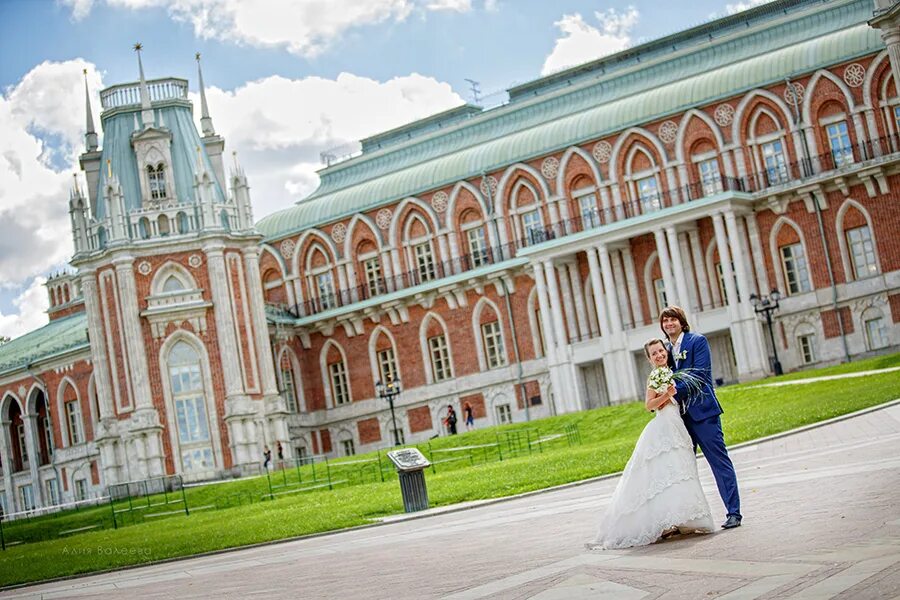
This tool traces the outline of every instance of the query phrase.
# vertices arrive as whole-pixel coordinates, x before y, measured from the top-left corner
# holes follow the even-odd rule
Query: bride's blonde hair
[[[668,351],[666,347],[665,343],[662,339],[656,338],[652,338],[647,341],[643,346],[645,352],[645,356],[646,356],[648,360],[650,359],[649,348],[650,347],[655,344],[660,344]]]

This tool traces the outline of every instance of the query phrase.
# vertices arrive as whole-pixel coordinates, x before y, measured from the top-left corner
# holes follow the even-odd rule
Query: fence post
[[[274,497],[272,487],[270,474],[269,470],[268,465],[264,465],[265,467],[266,472],[269,491],[270,500],[274,500]]]
[[[330,467],[327,456],[324,456],[326,468],[329,490],[333,490],[332,482],[331,477],[330,471]]]
[[[298,485],[303,483],[302,482],[302,477],[300,469],[300,463],[302,459],[296,459],[295,457],[294,462],[295,460],[295,465],[298,477]]]
[[[500,463],[501,462],[503,461],[502,450],[500,443],[499,437],[499,433],[495,430],[495,437],[497,444],[499,459]]]
[[[382,467],[380,451],[380,448],[375,451],[377,452],[378,468],[379,473],[381,480],[381,482],[384,482],[384,473]]]
[[[183,505],[184,503],[185,512],[186,516],[190,516],[188,504],[186,500],[186,495],[184,487],[183,480],[180,476],[176,476],[178,481],[179,481],[182,495]]]
[[[5,550],[5,540],[3,532],[3,527],[2,523],[6,515],[0,514],[0,547],[4,552]]]
[[[109,489],[110,493],[109,500],[110,498],[110,504],[113,520],[114,530],[117,529],[117,522],[114,504],[113,501],[113,496],[111,488],[110,491]]]

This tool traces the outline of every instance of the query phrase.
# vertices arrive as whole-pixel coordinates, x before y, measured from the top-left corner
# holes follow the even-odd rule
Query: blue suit
[[[719,491],[728,515],[740,517],[740,502],[736,475],[725,445],[720,416],[723,411],[716,397],[713,384],[709,343],[703,335],[684,331],[680,348],[683,359],[678,361],[672,354],[672,344],[668,345],[671,366],[675,372],[686,371],[701,381],[701,390],[691,393],[685,383],[676,381],[676,399],[682,408],[683,421],[696,449],[699,445],[711,468]]]

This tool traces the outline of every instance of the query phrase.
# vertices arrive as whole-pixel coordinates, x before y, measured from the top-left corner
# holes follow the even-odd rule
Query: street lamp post
[[[400,394],[401,390],[401,383],[399,379],[389,379],[385,382],[377,381],[375,385],[377,395],[380,399],[387,400],[389,404],[391,412],[392,429],[395,446],[400,445],[399,437],[397,431],[394,407],[394,398]]]
[[[774,356],[772,361],[772,365],[775,375],[781,375],[783,372],[781,364],[778,358],[777,350],[773,330],[772,313],[779,308],[779,302],[782,297],[780,293],[777,289],[773,289],[768,296],[758,296],[755,294],[751,294],[750,301],[756,313],[765,315]]]

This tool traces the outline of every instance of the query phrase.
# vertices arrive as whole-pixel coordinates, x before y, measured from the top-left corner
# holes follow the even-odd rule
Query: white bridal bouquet
[[[657,393],[663,393],[674,383],[675,379],[673,371],[667,366],[656,367],[650,374],[648,381],[648,387]]]

